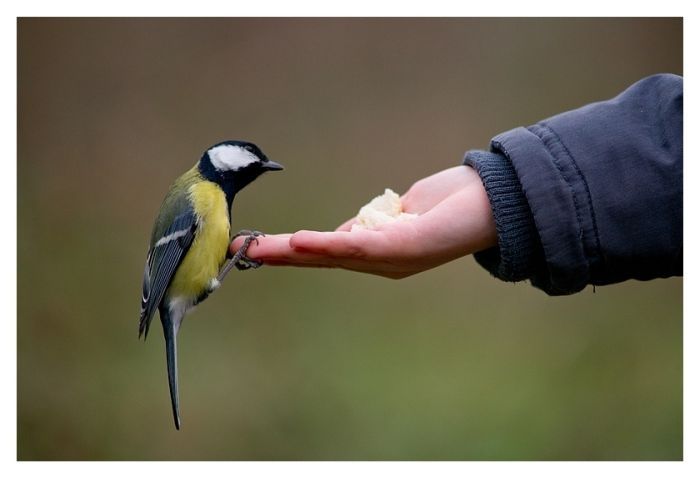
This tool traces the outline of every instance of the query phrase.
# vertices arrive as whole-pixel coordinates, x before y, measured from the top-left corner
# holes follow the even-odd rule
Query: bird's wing
[[[196,217],[192,209],[188,207],[188,210],[176,217],[162,235],[154,241],[149,251],[145,266],[141,307],[141,313],[139,325],[139,338],[145,331],[146,337],[154,313],[160,304],[177,268],[191,245],[194,238],[197,225]]]

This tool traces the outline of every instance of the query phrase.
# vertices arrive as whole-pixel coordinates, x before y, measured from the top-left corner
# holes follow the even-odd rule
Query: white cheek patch
[[[259,161],[259,158],[249,151],[241,147],[232,145],[220,145],[207,150],[213,166],[220,171],[235,171],[245,167],[255,162]]]

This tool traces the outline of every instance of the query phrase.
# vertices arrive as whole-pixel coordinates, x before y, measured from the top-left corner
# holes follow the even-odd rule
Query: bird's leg
[[[260,267],[263,265],[262,261],[255,260],[248,257],[246,254],[251,242],[255,241],[256,245],[259,242],[257,237],[264,237],[265,234],[256,230],[241,230],[233,236],[232,240],[234,240],[240,236],[247,236],[243,244],[232,258],[231,262],[240,270],[246,270],[251,268],[255,269]]]
[[[259,261],[249,258],[246,254],[251,242],[255,241],[257,245],[258,241],[257,237],[264,236],[265,234],[258,231],[242,230],[233,236],[232,240],[240,236],[246,235],[246,238],[243,244],[234,255],[231,260],[231,263],[239,270],[246,270],[252,268],[259,268],[263,263]]]
[[[234,265],[239,270],[246,270],[251,268],[256,269],[263,265],[262,261],[257,261],[246,256],[247,251],[251,243],[254,241],[258,243],[257,237],[266,235],[264,233],[253,230],[241,230],[232,237],[231,241],[240,236],[247,236],[243,244],[225,265],[217,277],[217,280],[220,284]]]

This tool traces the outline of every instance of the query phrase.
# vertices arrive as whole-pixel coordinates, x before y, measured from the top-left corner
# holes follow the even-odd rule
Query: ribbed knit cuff
[[[485,187],[492,209],[498,236],[498,246],[474,254],[476,261],[494,276],[502,280],[514,282],[524,280],[533,276],[539,262],[543,260],[542,250],[532,214],[513,165],[504,155],[494,152],[472,150],[465,154],[463,164],[473,167],[479,175]]]

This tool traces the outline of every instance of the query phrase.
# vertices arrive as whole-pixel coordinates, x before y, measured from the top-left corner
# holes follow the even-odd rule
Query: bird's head
[[[224,189],[233,188],[235,193],[244,187],[266,171],[273,171],[282,170],[284,166],[268,159],[258,146],[252,143],[243,141],[226,141],[214,145],[206,150],[199,163],[199,168],[204,177],[221,185]]]

